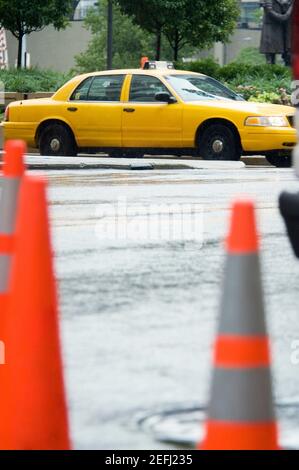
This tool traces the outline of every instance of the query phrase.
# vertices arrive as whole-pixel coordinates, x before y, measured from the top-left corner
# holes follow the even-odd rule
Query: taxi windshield
[[[176,75],[169,75],[165,77],[166,79],[172,87],[184,101],[188,102],[189,101],[218,100],[227,99],[225,100],[245,101],[242,97],[231,90],[213,78],[205,76],[189,74],[178,74]]]

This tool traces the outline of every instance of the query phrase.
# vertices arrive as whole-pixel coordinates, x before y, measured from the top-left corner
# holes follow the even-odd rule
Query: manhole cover
[[[205,407],[196,405],[192,406],[182,406],[171,409],[162,410],[155,413],[145,413],[137,418],[138,427],[158,441],[166,444],[170,444],[179,447],[185,447],[194,449],[198,443],[202,441],[204,436],[204,426],[206,411]],[[276,411],[279,424],[280,440],[280,445],[286,449],[299,449],[299,402],[285,401],[276,404]]]

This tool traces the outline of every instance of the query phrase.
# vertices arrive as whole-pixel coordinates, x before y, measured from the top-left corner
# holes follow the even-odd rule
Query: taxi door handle
[[[66,109],[71,112],[75,112],[79,109],[75,107],[70,107]]]
[[[124,108],[124,110],[122,111],[129,113],[134,113],[135,111],[135,109],[133,108]]]

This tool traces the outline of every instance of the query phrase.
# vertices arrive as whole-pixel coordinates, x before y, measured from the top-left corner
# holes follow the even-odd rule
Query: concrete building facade
[[[30,62],[31,66],[43,68],[49,68],[57,71],[68,72],[75,64],[75,56],[80,53],[85,51],[91,38],[90,32],[85,29],[82,21],[72,21],[65,30],[57,31],[51,26],[39,32],[34,32],[27,37],[27,50],[30,55]],[[18,45],[16,39],[7,31],[8,54],[10,67],[16,65]]]

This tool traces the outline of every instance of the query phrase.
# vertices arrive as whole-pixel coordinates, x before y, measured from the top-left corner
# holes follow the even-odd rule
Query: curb
[[[131,165],[104,164],[90,164],[82,163],[78,165],[72,164],[59,165],[55,164],[35,164],[29,163],[26,167],[30,170],[46,170],[50,171],[79,170],[124,170],[139,171],[168,170],[193,170],[198,169],[203,170],[207,170],[207,168],[199,167],[195,167],[187,165],[171,164],[165,164]],[[234,169],[241,169],[238,167]],[[240,167],[245,169],[245,164],[244,167]],[[216,167],[215,169],[220,170]]]
[[[66,157],[43,157],[33,154],[28,154],[26,158],[26,162],[29,169],[34,170],[53,170],[57,171],[62,170],[107,170],[111,169],[120,170],[133,170],[138,171],[145,170],[184,170],[189,169],[212,170],[234,170],[243,169],[246,167],[255,166],[272,167],[263,156],[243,157],[241,161],[204,161],[199,159],[177,158],[172,158],[168,156],[155,158],[149,156],[141,159],[129,158],[115,158],[92,156]],[[1,159],[2,153],[0,150],[0,170],[2,166]],[[0,128],[0,141],[1,139],[1,126]]]
[[[191,169],[210,170],[214,169],[219,170],[223,170],[244,169],[246,165],[242,162],[211,162],[198,160],[194,160],[158,159],[121,159],[105,157],[96,158],[94,157],[66,157],[43,157],[27,155],[26,160],[27,167],[32,170],[107,170],[111,169],[120,170],[132,170],[136,171],[147,170],[182,170]],[[3,166],[0,162],[0,168]]]
[[[272,167],[272,166],[267,160],[264,156],[254,156],[250,157],[244,157],[240,160],[245,163],[246,166],[263,166]]]

